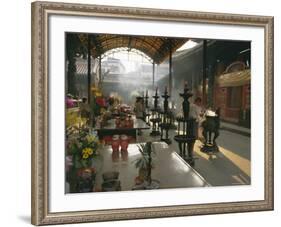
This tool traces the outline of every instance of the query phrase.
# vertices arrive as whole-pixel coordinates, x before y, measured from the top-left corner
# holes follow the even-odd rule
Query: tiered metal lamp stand
[[[151,116],[148,103],[149,98],[148,94],[148,90],[146,90],[146,94],[144,98],[145,109],[144,114],[144,119],[146,123],[146,124],[150,126],[150,116]]]
[[[184,100],[182,103],[183,116],[179,117],[176,118],[177,124],[178,122],[177,134],[174,138],[177,143],[178,141],[178,144],[180,152],[180,156],[192,166],[194,166],[195,162],[194,156],[193,155],[193,151],[196,138],[194,134],[195,134],[194,126],[195,122],[195,119],[189,118],[190,104],[188,100],[193,94],[189,92],[189,90],[187,86],[187,83],[185,83],[184,90],[184,92],[179,94]]]
[[[169,137],[169,133],[168,133],[171,126],[171,118],[169,118],[168,102],[168,98],[171,97],[168,95],[167,86],[165,89],[164,95],[163,93],[162,97],[164,100],[164,108],[162,113],[162,121],[159,125],[161,132],[160,137],[161,135],[161,141],[163,141],[167,143],[167,144],[171,144],[172,142],[170,138]],[[165,132],[165,136],[164,134]]]
[[[159,124],[161,121],[161,119],[159,113],[160,110],[158,106],[158,100],[160,96],[158,94],[158,90],[156,87],[156,91],[154,97],[153,95],[154,102],[154,106],[152,110],[151,108],[151,116],[150,121],[152,124],[152,132],[149,134],[152,136],[159,136],[160,134],[159,128]]]

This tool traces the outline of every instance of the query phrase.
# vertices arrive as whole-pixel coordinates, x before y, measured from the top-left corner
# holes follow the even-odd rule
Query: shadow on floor
[[[246,136],[231,132],[222,130],[220,131],[221,135],[221,136],[218,137],[217,141],[218,145],[223,147],[229,150],[233,150],[235,147],[235,153],[240,156],[249,160],[250,160],[251,156],[251,151],[250,153],[251,145],[251,138]],[[234,138],[236,139],[231,139]]]
[[[194,169],[203,177],[213,186],[220,186],[243,185],[247,185],[251,184],[251,177],[246,174],[245,175],[245,171],[241,170],[238,166],[244,165],[238,161],[233,162],[221,152],[218,153],[212,157],[208,157],[206,154],[199,151],[198,143],[195,154],[198,158],[195,162]],[[249,161],[251,156],[250,147],[250,138],[239,134],[223,130],[219,131],[221,133],[217,141],[218,145],[223,148],[230,151],[234,154]],[[153,137],[149,136],[150,130],[143,130],[143,134],[140,136],[138,136],[138,142],[153,141],[159,141],[161,137]],[[168,146],[179,154],[178,144],[173,139],[176,134],[176,130],[170,130],[169,133],[170,137],[173,143]]]
[[[219,152],[214,155],[209,155],[209,159],[201,158],[201,157],[197,159],[194,168],[195,169],[213,186],[220,186],[241,185],[248,185],[252,182],[250,176],[246,175],[239,167],[227,158],[224,154]],[[199,155],[201,151],[197,151],[196,154]],[[205,152],[204,155],[206,156]]]

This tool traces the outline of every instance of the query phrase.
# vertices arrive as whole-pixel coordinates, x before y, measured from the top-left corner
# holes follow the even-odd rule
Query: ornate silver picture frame
[[[33,2],[32,7],[32,203],[32,224],[39,225],[107,221],[133,219],[154,218],[227,213],[273,210],[274,199],[273,192],[273,17],[267,16],[237,15],[231,14],[181,11],[139,8],[133,8],[110,6],[75,4],[47,2]],[[55,15],[59,17],[84,18],[114,19],[118,20],[135,21],[171,22],[177,24],[191,23],[195,26],[202,24],[213,26],[228,26],[233,29],[237,26],[244,28],[257,28],[263,30],[263,52],[264,66],[263,79],[264,99],[258,101],[263,104],[264,114],[263,123],[254,128],[264,130],[263,140],[264,147],[260,147],[264,160],[264,165],[260,166],[264,174],[262,199],[225,202],[208,202],[174,205],[175,204],[139,206],[127,208],[118,207],[106,209],[76,209],[67,210],[67,204],[63,211],[52,211],[50,183],[50,166],[55,164],[50,163],[50,148],[55,149],[55,145],[51,146],[50,133],[50,93],[50,72],[54,66],[50,64],[50,17]],[[256,138],[252,138],[251,143],[255,143]]]

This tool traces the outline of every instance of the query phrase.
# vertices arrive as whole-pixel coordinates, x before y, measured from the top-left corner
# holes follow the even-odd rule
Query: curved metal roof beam
[[[102,59],[103,58],[111,54],[122,52],[132,52],[145,58],[150,62],[153,63],[153,59],[146,54],[144,52],[134,48],[129,49],[128,47],[117,47],[119,48],[114,48],[107,51],[102,55]]]

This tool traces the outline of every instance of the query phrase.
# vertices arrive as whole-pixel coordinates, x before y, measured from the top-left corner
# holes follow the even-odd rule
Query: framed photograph
[[[273,210],[273,17],[184,11],[46,2],[33,2],[32,7],[32,224],[39,225],[106,221],[130,219],[152,218]]]

